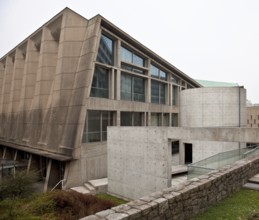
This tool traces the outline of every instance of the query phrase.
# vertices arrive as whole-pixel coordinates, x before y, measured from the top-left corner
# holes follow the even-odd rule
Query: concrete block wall
[[[229,165],[209,173],[208,175],[204,175],[197,178],[186,181],[184,184],[164,189],[133,201],[126,204],[115,207],[112,208],[81,219],[82,220],[114,219],[121,220],[128,220],[132,219],[141,220],[168,220],[186,220],[194,218],[198,214],[203,212],[208,208],[225,198],[234,192],[239,190],[247,181],[251,177],[259,172],[259,158],[257,157],[236,162],[235,164]]]

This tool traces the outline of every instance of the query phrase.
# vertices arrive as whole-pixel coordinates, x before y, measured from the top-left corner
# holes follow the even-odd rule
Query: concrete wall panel
[[[149,128],[137,127],[133,129],[131,128],[121,127],[120,129],[109,127],[108,132],[108,191],[113,194],[121,196],[125,198],[132,199],[138,198],[147,194],[161,189],[170,185],[171,165],[171,149],[166,138],[167,134],[163,128]]]

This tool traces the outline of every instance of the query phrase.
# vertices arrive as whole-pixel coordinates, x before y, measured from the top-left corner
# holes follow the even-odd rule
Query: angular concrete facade
[[[133,125],[149,126],[153,125],[166,126],[177,126],[179,110],[179,94],[180,90],[201,87],[198,83],[99,15],[89,20],[66,8],[37,30],[13,49],[0,59],[0,151],[2,159],[27,161],[27,170],[37,169],[42,173],[42,177],[45,182],[44,189],[46,190],[62,180],[65,188],[80,185],[90,179],[107,177],[107,149],[106,144],[107,126]],[[112,54],[108,53],[111,47]],[[100,126],[95,127],[100,121]],[[126,116],[130,116],[130,122]],[[107,77],[106,81],[102,80]]]

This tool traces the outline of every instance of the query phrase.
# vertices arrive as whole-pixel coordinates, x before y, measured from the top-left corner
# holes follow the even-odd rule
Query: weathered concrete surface
[[[112,129],[110,126],[108,134],[108,192],[128,199],[135,199],[153,192],[170,186],[171,182],[171,155],[171,149],[166,137],[166,133],[162,133],[159,129],[141,129],[141,127],[132,128],[126,127],[122,127],[118,129]]]
[[[246,89],[239,87],[216,87],[214,88],[197,88],[186,90],[180,92],[180,126],[183,127],[246,127],[247,122],[246,107]]]
[[[197,88],[189,90],[180,91],[180,110],[181,114],[179,115],[180,123],[180,127],[246,127],[246,90],[242,87],[215,87],[211,88]],[[222,152],[227,151],[234,150],[246,147],[245,143],[225,142],[216,142],[200,140],[198,141],[181,139],[180,144],[180,164],[184,164],[185,146],[184,148],[185,143],[192,144],[192,162],[196,162]]]
[[[191,140],[219,141],[228,142],[259,142],[259,129],[245,128],[188,128],[160,127],[108,127],[108,192],[129,199],[136,199],[155,191],[160,190],[170,185],[171,179],[171,140],[176,140],[180,139]]]
[[[170,128],[166,128],[166,130],[160,132],[166,132],[167,134],[168,139],[176,139],[195,140],[200,141],[198,140],[211,141],[234,142],[248,142],[259,143],[259,129],[255,128],[215,128],[211,127],[197,128],[176,128],[172,127]]]

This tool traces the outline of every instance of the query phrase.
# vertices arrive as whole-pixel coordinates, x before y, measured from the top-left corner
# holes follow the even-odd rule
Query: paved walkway
[[[256,174],[255,176],[249,179],[247,183],[242,186],[245,188],[251,189],[259,191],[259,174]]]

